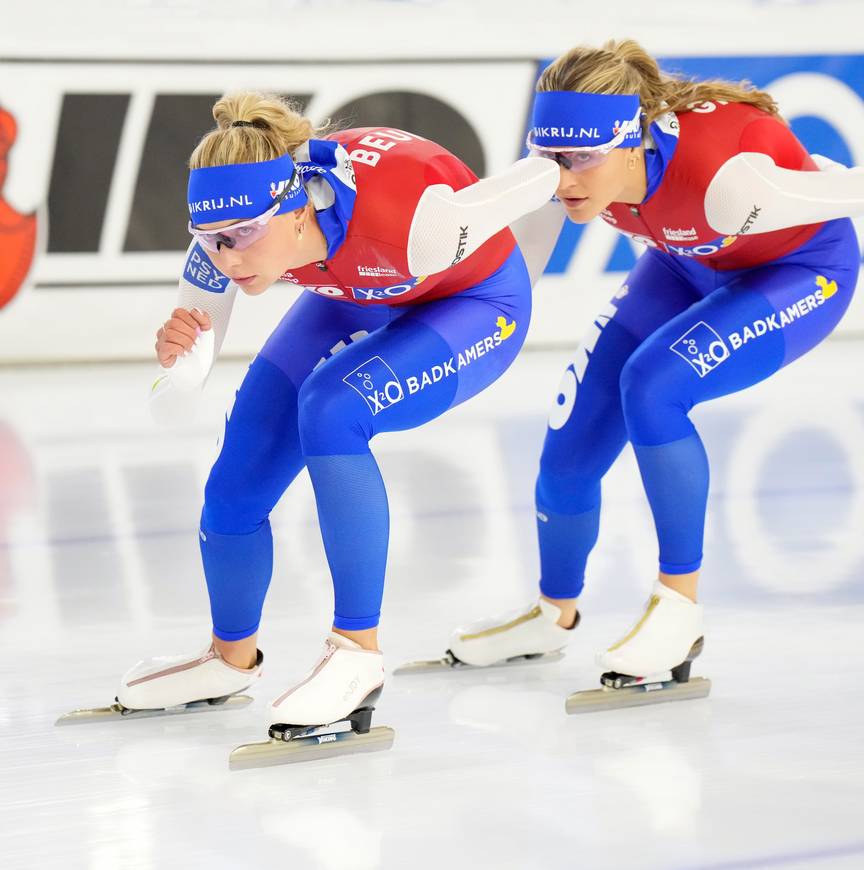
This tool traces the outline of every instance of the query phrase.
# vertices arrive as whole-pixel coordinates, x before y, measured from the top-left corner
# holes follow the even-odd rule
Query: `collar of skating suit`
[[[318,224],[327,241],[327,260],[332,257],[345,240],[349,223],[353,214],[357,192],[355,176],[349,155],[341,144],[327,140],[311,139],[299,147],[294,155],[296,164],[305,186],[315,208]]]
[[[668,112],[651,123],[644,140],[647,183],[647,193],[644,202],[651,198],[661,184],[667,168],[675,153],[679,139],[679,122],[674,112]]]

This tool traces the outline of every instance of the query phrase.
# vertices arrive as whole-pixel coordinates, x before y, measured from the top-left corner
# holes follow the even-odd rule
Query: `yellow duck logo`
[[[816,284],[822,291],[823,298],[827,300],[828,299],[835,295],[838,290],[837,284],[835,280],[828,281],[826,277],[819,275],[816,279]]]
[[[508,339],[516,330],[516,324],[515,319],[512,323],[508,324],[505,317],[499,316],[496,321],[496,326],[500,332],[501,341]]]

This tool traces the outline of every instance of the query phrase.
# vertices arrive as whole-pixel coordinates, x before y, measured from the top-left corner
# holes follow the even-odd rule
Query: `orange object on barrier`
[[[0,107],[0,309],[12,300],[21,288],[28,273],[34,257],[37,226],[36,214],[20,214],[1,196],[8,169],[8,161],[7,156],[13,145],[17,134],[17,126],[12,115]]]

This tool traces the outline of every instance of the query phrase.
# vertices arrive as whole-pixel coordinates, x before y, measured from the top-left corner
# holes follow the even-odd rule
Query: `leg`
[[[618,385],[621,370],[644,336],[699,299],[691,287],[665,262],[666,256],[652,251],[641,258],[622,288],[596,318],[576,352],[573,363],[565,370],[550,417],[536,488],[537,522],[541,561],[540,602],[519,613],[497,614],[456,629],[451,635],[448,653],[441,661],[412,663],[405,670],[425,670],[451,666],[488,666],[532,658],[535,662],[558,656],[571,640],[579,618],[577,598],[582,590],[586,560],[598,536],[601,480],[627,441]]]
[[[522,258],[516,251],[503,267],[478,286],[450,298],[407,309],[393,322],[371,335],[359,346],[351,346],[321,367],[305,383],[299,396],[301,445],[316,495],[320,525],[335,589],[335,630],[372,649],[375,636],[369,633],[379,622],[389,535],[389,517],[385,487],[368,443],[376,433],[415,428],[476,394],[497,379],[512,362],[523,342],[530,316],[530,287]]]
[[[598,537],[602,479],[626,443],[627,435],[621,404],[619,380],[622,369],[643,338],[699,299],[690,286],[668,264],[666,255],[648,251],[631,272],[624,287],[595,319],[562,379],[556,404],[552,409],[536,487],[537,523],[541,565],[541,595],[560,609],[559,626],[571,627],[576,617],[576,599],[583,589],[586,560]]]
[[[732,281],[655,332],[633,355],[621,375],[621,391],[627,430],[633,444],[658,533],[661,579],[695,601],[696,573],[701,565],[705,510],[708,488],[708,461],[701,441],[687,414],[695,404],[749,387],[762,380],[815,346],[834,328],[849,304],[857,275],[857,243],[842,221],[829,268],[819,269],[800,264],[806,252],[796,252],[796,260],[738,273]]]
[[[200,534],[202,557],[210,596],[216,648],[228,662],[244,668],[255,662],[259,621],[272,570],[272,538],[268,517],[274,505],[304,465],[297,422],[297,392],[315,366],[390,318],[386,310],[370,310],[306,294],[298,300],[274,332],[248,371],[226,424],[223,447],[207,482]]]

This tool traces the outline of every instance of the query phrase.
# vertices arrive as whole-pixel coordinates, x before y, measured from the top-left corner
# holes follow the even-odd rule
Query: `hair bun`
[[[316,131],[309,119],[303,116],[298,107],[280,96],[252,91],[241,91],[224,95],[213,106],[213,115],[217,128],[204,136],[190,157],[190,168],[238,163],[266,161],[285,154],[293,154],[298,147],[313,136]],[[256,129],[256,134],[232,135],[231,130],[236,127],[251,127]]]

